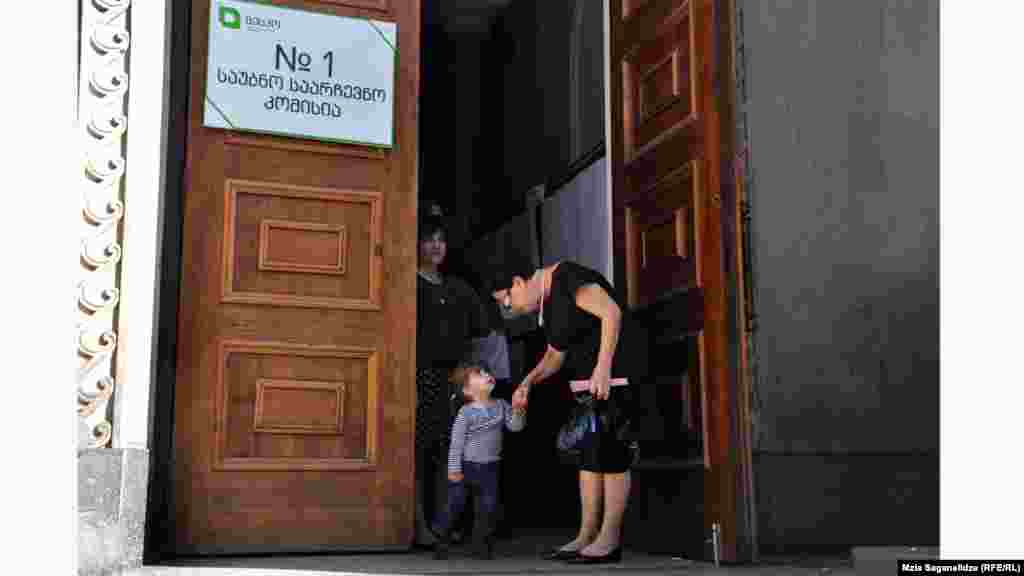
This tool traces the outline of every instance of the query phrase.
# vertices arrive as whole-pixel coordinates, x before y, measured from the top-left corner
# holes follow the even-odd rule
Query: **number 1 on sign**
[[[329,51],[325,53],[323,58],[327,61],[328,65],[328,77],[333,78],[333,51]]]

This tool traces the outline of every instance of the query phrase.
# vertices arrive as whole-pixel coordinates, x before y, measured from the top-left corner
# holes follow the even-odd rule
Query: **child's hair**
[[[453,370],[450,376],[450,382],[460,388],[464,388],[467,383],[470,376],[478,374],[490,374],[485,366],[475,363],[461,363]]]

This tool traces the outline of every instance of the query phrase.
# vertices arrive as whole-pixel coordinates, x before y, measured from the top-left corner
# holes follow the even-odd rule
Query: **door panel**
[[[609,0],[610,68],[610,153],[614,211],[613,230],[616,241],[617,280],[626,286],[628,303],[635,308],[647,307],[672,294],[685,299],[692,310],[685,314],[688,331],[695,339],[693,360],[701,404],[699,417],[704,443],[704,524],[709,538],[712,525],[720,524],[722,560],[737,560],[737,500],[735,464],[729,454],[734,454],[738,443],[731,432],[736,393],[729,380],[728,361],[737,354],[729,351],[726,324],[729,313],[723,246],[732,239],[723,238],[722,183],[723,158],[730,158],[729,139],[723,139],[723,112],[730,104],[723,99],[719,78],[732,78],[731,72],[723,73],[728,59],[719,59],[723,40],[718,23],[726,4],[715,0]]]
[[[643,194],[629,194],[628,184],[624,209],[627,262],[627,287],[630,305],[639,306],[650,304],[658,298],[675,290],[696,287],[699,253],[696,249],[698,222],[696,218],[699,184],[695,168],[698,162],[687,162]]]
[[[696,97],[698,91],[697,76],[692,73],[695,67],[695,55],[691,49],[694,23],[692,4],[681,4],[665,19],[657,23],[653,30],[627,26],[627,40],[631,46],[622,58],[622,82],[624,106],[626,158],[631,162],[649,151],[663,139],[695,122],[699,112],[694,106],[700,102]]]
[[[175,552],[179,554],[334,551],[405,548],[412,538],[414,393],[414,338],[405,328],[415,323],[415,234],[416,194],[416,107],[419,80],[419,1],[383,0],[274,1],[278,4],[398,22],[399,48],[395,116],[396,146],[390,151],[210,129],[201,126],[210,1],[192,1],[191,103],[186,157],[183,259],[175,404]]]
[[[217,428],[215,440],[218,457],[214,463],[213,470],[279,470],[284,471],[373,469],[377,463],[376,429],[379,410],[377,388],[378,369],[377,352],[372,349],[276,344],[255,344],[251,341],[239,340],[221,343],[221,363],[217,385]]]
[[[322,187],[308,187],[229,179],[226,183],[226,209],[223,301],[228,302],[321,308],[380,310],[381,194],[375,190],[350,190]],[[255,167],[239,170],[240,174],[260,173]]]
[[[636,2],[622,6],[625,17],[619,19],[616,49],[619,55],[619,70],[612,70],[613,86],[621,95],[622,170],[624,179],[617,195],[625,212],[626,262],[626,282],[631,305],[644,306],[669,293],[697,286],[699,271],[696,247],[699,223],[695,218],[703,161],[701,146],[704,135],[696,52],[692,48],[696,31],[695,17],[696,5],[691,2]],[[660,237],[660,249],[651,249]]]

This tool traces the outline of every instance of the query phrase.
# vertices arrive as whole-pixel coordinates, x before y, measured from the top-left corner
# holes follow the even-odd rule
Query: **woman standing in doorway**
[[[577,396],[591,395],[595,401],[595,410],[602,423],[600,430],[584,449],[579,460],[579,486],[582,505],[580,528],[576,538],[550,553],[549,559],[581,564],[613,563],[621,561],[621,528],[630,488],[630,470],[635,452],[621,432],[628,426],[630,407],[630,384],[636,384],[647,374],[647,355],[646,336],[628,316],[611,286],[601,274],[573,262],[562,262],[526,275],[516,275],[500,284],[507,287],[491,294],[508,315],[536,313],[548,343],[544,357],[523,380],[513,397],[513,407],[525,407],[531,387],[564,369]]]
[[[488,332],[487,318],[479,297],[467,283],[455,277],[444,275],[442,271],[447,255],[447,234],[439,208],[435,206],[421,221],[419,231],[418,275],[417,284],[417,349],[416,474],[415,544],[431,548],[438,541],[427,519],[435,517],[438,509],[446,505],[447,483],[447,452],[450,430],[450,407],[449,374],[465,355],[470,339],[485,336]]]

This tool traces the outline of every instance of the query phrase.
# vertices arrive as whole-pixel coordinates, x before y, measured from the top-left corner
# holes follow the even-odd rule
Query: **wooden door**
[[[686,299],[693,310],[669,307],[685,315],[695,338],[704,446],[704,501],[706,537],[710,538],[714,524],[720,525],[722,560],[738,560],[737,540],[747,538],[746,526],[738,512],[744,494],[737,491],[736,449],[750,444],[739,442],[733,423],[737,402],[733,365],[738,361],[738,349],[731,349],[727,330],[731,306],[725,257],[732,237],[725,233],[729,210],[723,210],[723,170],[730,166],[731,127],[728,58],[721,57],[729,45],[722,26],[727,5],[716,0],[608,0],[609,59],[610,149],[617,284],[625,286],[630,307],[641,309],[669,298]]]
[[[175,403],[175,553],[188,554],[365,550],[406,547],[412,539],[413,480],[416,170],[420,11],[418,0],[274,0],[274,4],[397,22],[399,49],[394,102],[395,146],[390,151],[202,128],[210,0],[191,2],[191,90],[184,197],[184,234]]]

